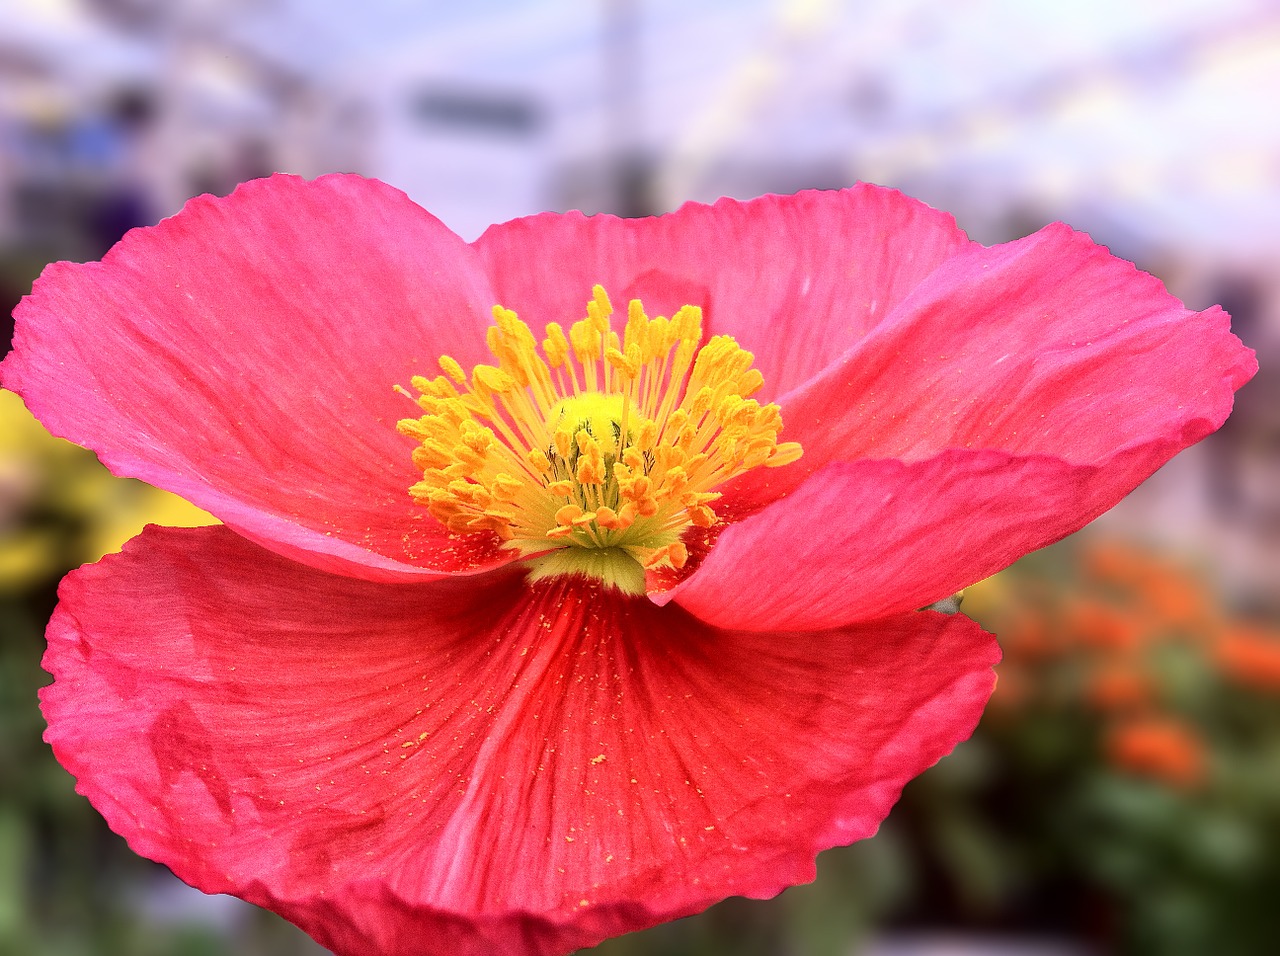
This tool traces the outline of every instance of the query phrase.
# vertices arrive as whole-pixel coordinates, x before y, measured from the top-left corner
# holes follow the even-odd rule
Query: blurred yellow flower
[[[178,497],[133,479],[114,478],[91,452],[50,435],[28,412],[18,395],[0,389],[0,592],[14,593],[60,577],[70,567],[95,560],[118,549],[148,523],[190,527],[218,523],[215,518]]]

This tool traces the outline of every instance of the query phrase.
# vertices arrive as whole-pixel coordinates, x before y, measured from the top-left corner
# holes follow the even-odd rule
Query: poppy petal
[[[56,680],[41,693],[50,743],[83,792],[132,846],[207,892],[231,892],[282,913],[341,956],[508,953],[557,954],[700,909],[731,893],[762,897],[814,876],[814,853],[873,834],[906,783],[969,735],[993,686],[994,640],[961,615],[916,613],[828,632],[733,633],[710,628],[684,612],[563,578],[530,587],[514,571],[413,585],[333,576],[288,562],[221,528],[175,530],[152,527],[118,554],[67,577],[44,664]]]
[[[724,198],[713,205],[688,203],[668,216],[628,220],[606,215],[544,214],[491,227],[474,244],[484,259],[501,301],[533,324],[579,318],[594,283],[603,284],[618,306],[638,296],[650,314],[670,314],[685,303],[702,307],[708,333],[732,335],[755,356],[755,365],[764,375],[763,401],[781,395],[802,384],[855,343],[889,313],[939,265],[971,243],[950,216],[893,190],[861,183],[840,191],[805,191],[789,196],[769,195],[745,202]]]
[[[920,462],[873,460],[831,464],[799,488],[740,522],[726,526],[695,572],[654,600],[662,605],[673,599],[699,617],[719,627],[765,630],[780,627],[825,628],[897,614],[934,603],[1008,566],[1023,555],[1067,536],[1110,508],[1189,441],[1166,438],[1122,451],[1100,465],[1078,465],[1050,456],[1015,457],[1004,452],[952,449]]]
[[[806,455],[797,465],[773,475],[747,474],[726,496],[742,508],[778,497],[830,462],[863,458],[921,460],[947,448],[999,449],[1023,455],[1054,455],[1079,465],[1104,463],[1117,450],[1185,434],[1184,447],[1219,427],[1232,409],[1233,393],[1257,371],[1256,358],[1229,330],[1229,317],[1218,307],[1196,314],[1167,292],[1160,281],[1059,222],[1021,240],[989,248],[974,247],[954,256],[927,278],[885,321],[824,371],[782,401],[788,439],[802,443]]]
[[[492,295],[472,249],[398,190],[360,177],[338,175],[310,182],[283,176],[247,183],[226,199],[202,196],[156,227],[131,231],[100,263],[51,265],[16,310],[15,351],[3,362],[3,379],[53,433],[93,449],[110,469],[175,492],[262,543],[314,566],[369,577],[428,576],[487,567],[507,560],[487,535],[451,536],[407,494],[421,473],[410,461],[414,442],[396,433],[396,420],[421,413],[392,388],[416,374],[436,375],[434,360],[443,351],[469,363],[481,358]]]

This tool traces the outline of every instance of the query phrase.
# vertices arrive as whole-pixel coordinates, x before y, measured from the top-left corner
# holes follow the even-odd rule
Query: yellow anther
[[[447,489],[455,499],[461,502],[473,505],[482,510],[491,506],[493,499],[480,485],[467,482],[463,480],[456,480],[448,484]]]
[[[701,337],[702,311],[700,307],[685,305],[678,310],[672,321],[678,337],[683,340],[697,344]]]
[[[494,305],[492,312],[499,329],[511,340],[513,347],[521,350],[535,348],[536,342],[527,324],[520,320],[514,311],[500,306]]]
[[[627,480],[622,490],[624,495],[630,499],[637,499],[648,495],[652,485],[650,478],[644,474]]]
[[[656,461],[660,469],[664,470],[684,463],[687,457],[683,448],[677,444],[661,445],[656,451]],[[681,435],[696,435],[696,431],[690,430],[684,430]],[[680,435],[672,440],[679,442]]]
[[[578,483],[582,485],[601,485],[604,481],[603,461],[598,454],[594,457],[582,456],[578,461],[576,476]]]
[[[720,499],[723,495],[718,492],[692,492],[681,495],[681,502],[688,508],[705,505]]]
[[[803,450],[799,443],[793,442],[785,442],[777,445],[771,455],[765,462],[766,467],[780,467],[793,463],[802,457]]]
[[[772,431],[776,434],[782,427],[782,421],[779,407],[772,403],[761,407],[753,424],[754,429]]]
[[[610,317],[613,311],[611,303],[604,288],[598,284],[593,287],[593,300],[587,304],[588,317],[594,330],[599,333],[606,333],[610,331]]]
[[[630,345],[626,354],[614,348],[607,350],[605,356],[610,365],[628,379],[635,379],[639,373],[641,362],[638,348]]]
[[[684,460],[683,465],[685,471],[691,475],[695,475],[699,473],[703,465],[710,460],[710,456],[705,453],[700,453],[689,457]],[[711,500],[719,499],[720,495],[717,492]]]
[[[749,470],[765,464],[771,454],[773,449],[773,445],[760,445],[750,444],[742,457],[742,464],[745,470]]]
[[[419,447],[414,450],[412,457],[413,462],[420,468],[425,470],[429,468],[443,467],[450,463],[454,460],[449,450],[438,443],[428,439],[424,441]]]
[[[692,524],[698,527],[707,528],[713,526],[717,520],[714,512],[708,507],[701,505],[695,505],[686,509],[687,513]]]
[[[660,360],[668,355],[676,340],[669,320],[663,316],[658,316],[651,320],[646,338],[645,353],[646,361]]]
[[[676,466],[667,471],[664,477],[662,488],[664,493],[678,499],[688,485],[688,475],[682,467]]]
[[[494,435],[489,429],[478,426],[470,422],[466,422],[461,430],[463,443],[476,452],[483,453],[494,444]]]
[[[564,365],[567,360],[569,352],[569,344],[561,326],[557,323],[551,322],[546,327],[546,337],[542,344],[548,363],[553,369]]]
[[[468,373],[450,355],[439,358],[440,376],[412,378],[422,416],[398,423],[398,430],[416,444],[411,457],[423,476],[409,488],[411,496],[454,533],[490,532],[527,557],[553,553],[570,558],[548,566],[534,561],[535,573],[567,573],[581,549],[611,549],[614,556],[582,567],[598,569],[634,560],[648,567],[683,567],[689,556],[680,536],[688,527],[711,527],[716,521],[714,487],[756,465],[783,466],[801,457],[797,443],[777,443],[782,424],[777,405],[761,405],[750,397],[764,383],[749,354],[728,336],[714,336],[702,347],[702,312],[695,306],[682,306],[671,318],[647,316],[639,299],[629,302],[622,334],[612,326],[613,308],[603,287],[595,286],[584,318],[567,327],[548,322],[541,347],[527,324],[512,311],[497,305],[485,340],[496,364],[477,365]],[[636,575],[622,574],[633,593],[644,587],[637,564]]]
[[[639,426],[634,447],[640,452],[652,450],[658,439],[658,424],[652,420],[644,419]]]
[[[441,400],[438,404],[434,414],[449,424],[456,426],[465,421],[471,420],[471,413],[466,403],[460,397]]]
[[[764,378],[762,373],[757,369],[751,368],[742,373],[739,377],[738,383],[739,393],[745,397],[749,397],[759,391],[764,386]]]
[[[599,444],[589,430],[582,428],[576,432],[574,437],[581,454],[599,454]]]
[[[524,483],[515,477],[505,473],[499,473],[492,483],[492,493],[495,499],[509,502],[515,500],[518,494],[524,487]]]
[[[649,325],[649,320],[644,311],[641,301],[637,299],[631,299],[628,305],[628,316],[623,338],[625,350],[629,351],[633,345],[641,351],[643,361],[648,361],[649,356],[644,355],[647,344],[647,332]]]
[[[459,443],[450,450],[451,459],[459,461],[472,470],[482,468],[485,462],[485,456],[463,443]]]
[[[595,357],[600,355],[601,351],[602,337],[600,331],[592,325],[591,321],[580,321],[575,323],[570,327],[569,338],[576,359],[585,369],[589,366],[594,367]]]
[[[554,434],[553,438],[557,454],[559,458],[568,460],[572,446],[572,437],[568,431],[564,429],[558,429]]]
[[[555,520],[558,525],[567,526],[571,525],[574,520],[583,514],[583,510],[576,505],[569,504],[559,508],[555,513]]]
[[[688,411],[688,416],[696,420],[700,420],[710,409],[713,398],[713,393],[711,388],[707,386],[702,386],[695,395]]]
[[[423,441],[429,438],[431,434],[430,430],[421,424],[418,420],[410,419],[405,419],[397,422],[397,429],[401,434],[419,441]]]
[[[688,553],[684,544],[677,540],[653,551],[644,562],[645,568],[653,568],[665,565],[669,565],[675,568],[682,568],[687,561]]]
[[[509,392],[516,387],[516,380],[501,369],[496,369],[491,365],[477,365],[471,372],[471,391],[480,393],[482,388],[488,392]]]

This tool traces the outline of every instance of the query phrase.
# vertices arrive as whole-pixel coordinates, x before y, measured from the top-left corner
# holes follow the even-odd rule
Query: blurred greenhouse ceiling
[[[1271,120],[1280,79],[1280,6],[1270,0],[1081,0],[1033,4],[1014,0],[710,0],[695,5],[681,0],[480,0],[466,5],[387,0],[11,0],[0,11],[0,45],[62,57],[71,73],[145,76],[165,68],[165,37],[200,30],[310,79],[322,90],[373,96],[399,84],[488,92],[502,108],[546,116],[529,162],[569,166],[612,151],[649,157],[653,166],[657,208],[759,187],[762,178],[738,175],[741,169],[803,169],[795,184],[835,185],[861,179],[896,185],[980,220],[984,211],[1043,207],[1073,215],[1087,229],[1097,217],[1140,239],[1177,235],[1182,243],[1251,257],[1280,244],[1280,126]],[[415,183],[397,166],[397,183],[423,202],[431,199],[432,168],[415,160]],[[761,183],[786,188],[785,174]]]

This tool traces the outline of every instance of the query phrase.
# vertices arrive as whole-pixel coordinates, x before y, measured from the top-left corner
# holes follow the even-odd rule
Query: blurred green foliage
[[[1027,558],[981,588],[966,609],[1002,637],[1001,683],[975,739],[1001,756],[987,786],[1016,814],[1005,822],[1021,847],[1040,859],[1022,875],[1028,885],[1066,879],[1089,908],[1079,914],[1114,951],[1158,954],[1271,953],[1280,921],[1274,903],[1280,888],[1280,629],[1273,618],[1235,616],[1194,568],[1130,544],[1084,535]]]

